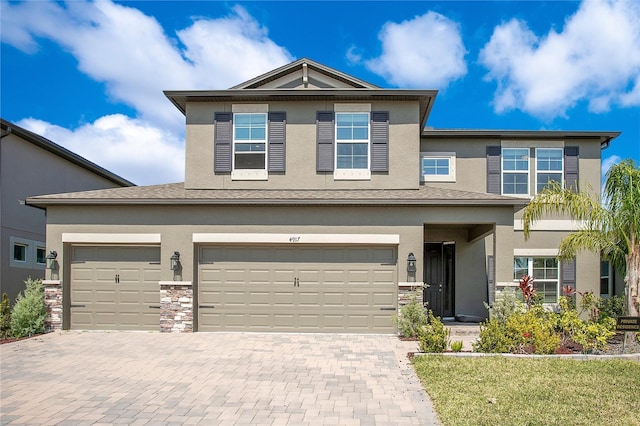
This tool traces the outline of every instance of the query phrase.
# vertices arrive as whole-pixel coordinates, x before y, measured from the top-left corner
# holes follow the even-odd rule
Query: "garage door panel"
[[[273,295],[273,302],[274,306],[287,307],[294,307],[295,300],[294,302],[295,296],[292,290],[288,292],[275,292]]]
[[[259,292],[253,291],[249,293],[249,299],[248,301],[250,306],[269,306],[271,302],[271,294],[268,292]]]
[[[395,305],[395,297],[396,297],[394,293],[388,292],[390,293],[375,293],[372,295],[373,299],[372,302],[373,306],[389,307]]]
[[[215,304],[216,316],[200,308],[199,315],[199,330],[308,331],[342,331],[392,333],[394,328],[391,318],[395,311],[388,309],[397,306],[396,263],[396,247],[295,247],[295,248],[279,247],[250,248],[242,247],[204,247],[200,249],[199,282],[199,304]]]
[[[302,291],[298,293],[298,305],[302,307],[319,307],[323,304],[321,300],[322,296],[319,292],[313,291]]]

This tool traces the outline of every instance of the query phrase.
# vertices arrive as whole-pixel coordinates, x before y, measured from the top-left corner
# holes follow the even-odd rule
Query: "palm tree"
[[[573,188],[564,188],[556,182],[551,183],[537,195],[533,199],[523,211],[524,238],[529,238],[532,224],[546,214],[557,214],[566,215],[582,223],[581,229],[570,234],[561,241],[558,257],[565,260],[574,257],[577,251],[586,250],[601,254],[603,258],[610,261],[617,270],[625,272],[626,297],[625,306],[627,315],[639,316],[640,306],[639,288],[640,276],[640,170],[630,158],[612,166],[606,175],[603,201],[590,191],[574,192]]]

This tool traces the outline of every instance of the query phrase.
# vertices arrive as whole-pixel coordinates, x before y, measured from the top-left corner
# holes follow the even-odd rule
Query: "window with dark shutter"
[[[371,172],[387,172],[389,168],[389,112],[385,111],[373,111],[371,114]]]
[[[501,146],[486,146],[487,170],[487,192],[494,194],[501,194]]]
[[[214,117],[215,119],[214,142],[214,172],[219,173],[227,173],[231,172],[232,166],[232,112],[217,112]]]
[[[268,126],[268,171],[275,172],[284,172],[286,163],[286,112],[270,112],[268,116],[269,121]]]
[[[575,146],[568,146],[564,148],[564,163],[565,173],[564,177],[565,181],[565,187],[571,189],[575,192],[577,192],[579,188],[578,186],[579,164],[579,147]]]
[[[331,111],[318,111],[317,114],[316,124],[317,134],[317,153],[316,157],[317,163],[317,172],[329,172],[334,170],[334,136],[335,132],[334,125],[334,113]]]

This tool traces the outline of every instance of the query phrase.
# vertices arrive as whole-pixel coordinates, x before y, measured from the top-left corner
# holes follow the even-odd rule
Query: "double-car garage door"
[[[194,289],[197,331],[258,331],[394,333],[393,319],[397,302],[396,246],[254,246],[199,246],[197,278]],[[131,330],[159,330],[160,318],[159,282],[161,278],[160,247],[102,246],[72,246],[71,251],[70,308],[70,325],[72,329]]]
[[[396,247],[253,247],[216,246],[200,248],[198,306],[198,331],[267,331],[393,333],[394,327],[391,319],[395,312],[397,297],[396,274]]]

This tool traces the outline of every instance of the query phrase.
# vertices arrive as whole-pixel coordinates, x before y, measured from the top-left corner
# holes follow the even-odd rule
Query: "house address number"
[[[296,243],[300,242],[301,238],[300,236],[292,236],[289,238],[289,242],[292,243]]]

